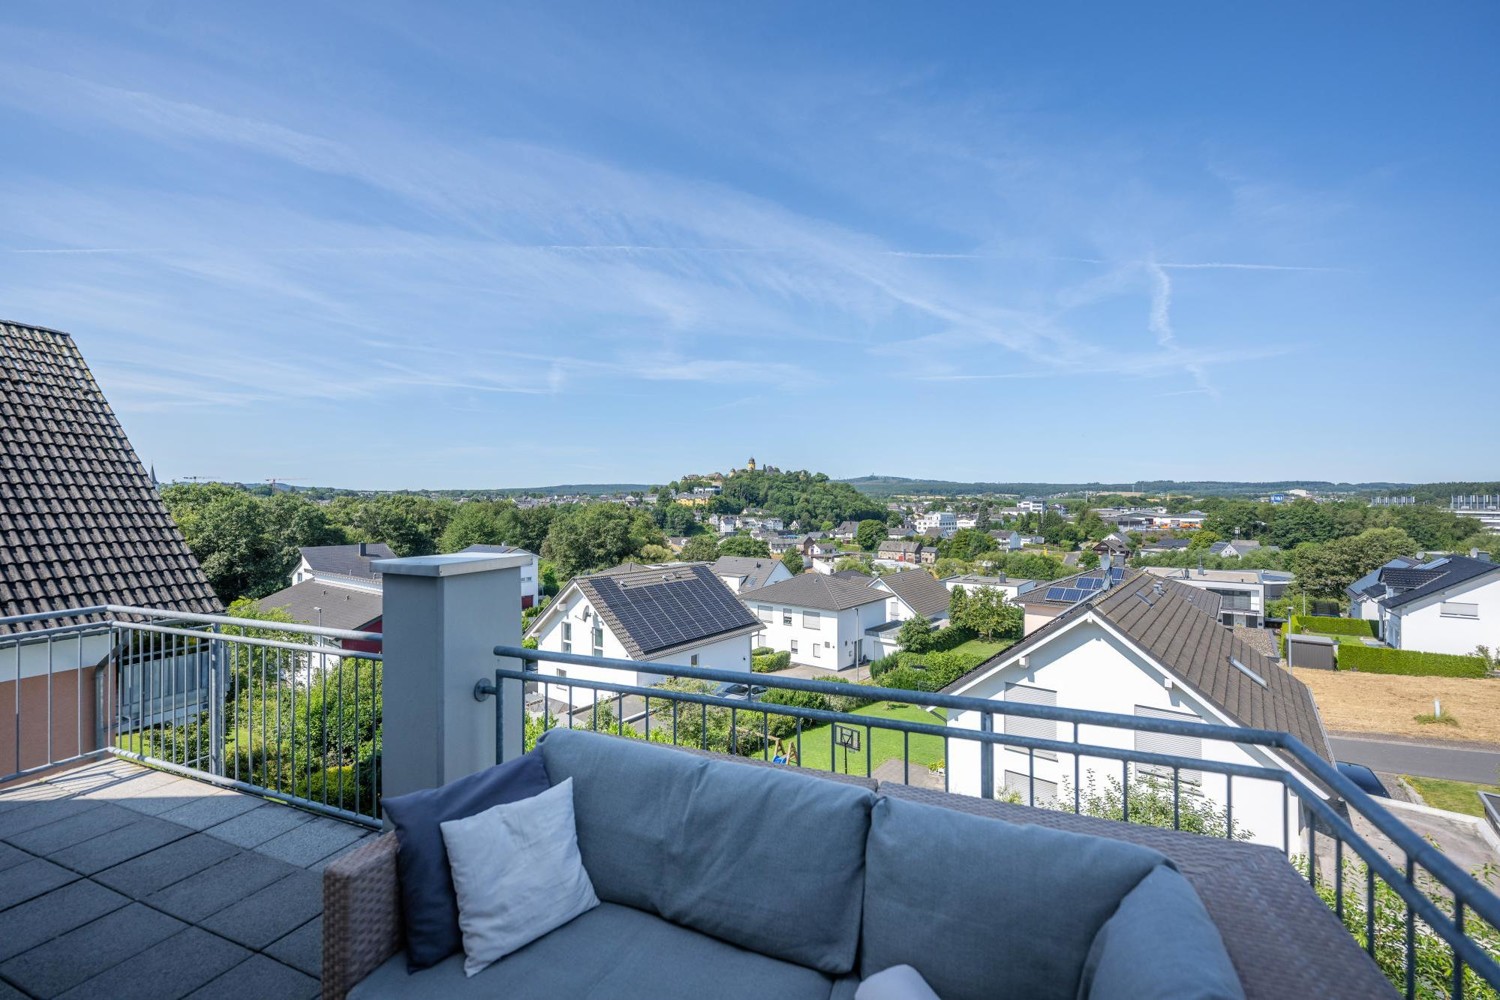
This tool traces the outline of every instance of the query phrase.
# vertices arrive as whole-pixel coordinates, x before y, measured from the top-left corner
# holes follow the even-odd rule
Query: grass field
[[[1412,776],[1403,776],[1404,780],[1418,792],[1426,804],[1435,808],[1475,816],[1482,816],[1482,808],[1476,792],[1484,791],[1500,794],[1500,786],[1475,784],[1443,779]]]
[[[990,642],[977,639],[972,639],[955,647],[952,651],[961,653],[981,655],[986,660],[1014,644],[1012,640],[1005,640]]]
[[[903,755],[903,733],[887,729],[871,729],[868,733],[861,727],[857,729],[861,743],[861,751],[848,753],[848,774],[866,775],[866,758],[873,746],[870,770],[891,759],[900,759]],[[828,725],[805,730],[802,739],[801,763],[805,768],[844,771],[844,751],[840,747],[831,758],[835,766],[830,769],[830,733]],[[879,702],[857,711],[856,715],[877,719],[892,719],[942,726],[944,719],[919,707],[905,705],[892,709],[889,702]],[[913,735],[909,738],[912,768],[925,768],[944,759],[944,740],[935,736]]]
[[[1500,745],[1500,679],[1424,677],[1297,669],[1292,672],[1312,690],[1327,730],[1338,732],[1391,734],[1432,741],[1456,740]],[[1416,716],[1432,713],[1434,697],[1441,701],[1443,712],[1457,717],[1458,725],[1425,725],[1416,721]]]

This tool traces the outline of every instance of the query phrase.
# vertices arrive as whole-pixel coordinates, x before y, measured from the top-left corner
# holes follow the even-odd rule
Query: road
[[[1500,782],[1500,752],[1386,740],[1329,737],[1336,760],[1362,764],[1378,771],[1490,784]]]

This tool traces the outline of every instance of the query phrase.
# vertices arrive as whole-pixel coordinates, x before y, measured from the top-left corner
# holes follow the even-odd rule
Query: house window
[[[798,653],[798,641],[793,638],[790,642],[790,652],[794,654]]]
[[[804,628],[816,630],[820,629],[820,621],[821,617],[819,612],[805,610],[802,614],[802,624]]]
[[[1134,748],[1139,751],[1191,758],[1202,759],[1202,738],[1138,731],[1134,732]],[[1135,712],[1136,718],[1191,722],[1202,722],[1197,715],[1136,705]],[[1173,779],[1173,769],[1169,766],[1145,764],[1136,764],[1136,773],[1169,780]],[[1183,785],[1202,786],[1203,772],[1196,770],[1182,769],[1178,772]]]
[[[1440,616],[1449,617],[1475,619],[1479,618],[1478,603],[1443,602],[1440,606]]]
[[[1023,805],[1046,805],[1056,800],[1058,788],[1057,783],[1038,779],[1034,779],[1026,773],[1004,770],[1004,783],[1005,791],[1019,796]],[[1034,788],[1034,801],[1031,795]]]
[[[815,642],[812,647],[812,655],[815,659],[820,657],[820,649],[819,644]]]
[[[593,652],[595,656],[603,656],[604,650],[604,629],[600,626],[596,625],[592,630]]]
[[[1009,735],[1043,739],[1057,739],[1057,721],[1010,715],[1005,715],[1004,720],[1004,732]],[[1012,684],[1005,691],[1005,701],[1023,704],[1057,706],[1056,690]],[[1051,751],[1036,750],[1035,755],[1038,759],[1057,760],[1056,754]]]
[[[572,651],[572,627],[571,622],[565,621],[562,624],[562,652],[569,653]]]
[[[793,623],[792,609],[788,608],[782,608],[782,626],[791,626]]]
[[[690,666],[695,667],[699,666],[699,658],[697,654],[692,654],[690,657]]]
[[[772,622],[773,618],[773,610],[771,606],[765,605],[756,605],[756,611],[757,617],[763,622],[768,624]]]

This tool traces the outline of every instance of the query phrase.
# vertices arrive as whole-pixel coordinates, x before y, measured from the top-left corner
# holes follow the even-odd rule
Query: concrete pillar
[[[462,553],[375,561],[370,565],[383,577],[383,719],[382,794],[393,795],[434,787],[495,764],[496,699],[479,702],[473,696],[476,681],[493,678],[497,665],[519,667],[517,661],[500,661],[491,653],[496,644],[521,645],[520,575],[529,555]],[[506,684],[505,705],[518,724],[506,726],[507,743],[520,744],[521,683]]]

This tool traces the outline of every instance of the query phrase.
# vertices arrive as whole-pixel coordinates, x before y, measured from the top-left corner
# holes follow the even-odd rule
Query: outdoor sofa
[[[852,999],[861,979],[896,965],[914,966],[941,999],[1169,997],[1372,997],[1391,993],[1385,979],[1281,855],[1267,848],[958,796],[898,784],[792,769],[580,731],[553,730],[536,749],[553,786],[572,777],[579,852],[602,904],[468,978],[462,952],[409,975],[403,937],[395,834],[386,834],[329,865],[324,874],[324,998],[588,998]]]

